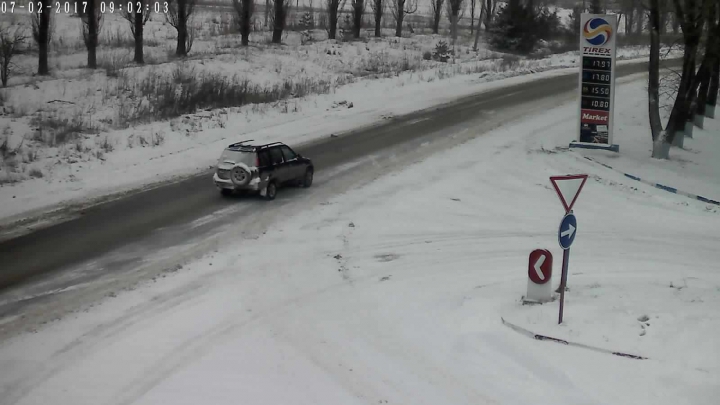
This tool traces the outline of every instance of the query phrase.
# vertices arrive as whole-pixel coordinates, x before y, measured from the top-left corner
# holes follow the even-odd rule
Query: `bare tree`
[[[406,15],[415,13],[418,8],[418,0],[391,0],[391,12],[396,22],[396,31],[395,35],[398,37],[402,37],[402,26],[404,19]]]
[[[371,7],[373,11],[375,22],[375,34],[374,32],[375,37],[381,37],[381,26],[382,18],[385,12],[386,6],[386,0],[370,0]]]
[[[624,21],[625,25],[625,29],[624,30],[626,35],[632,33],[633,28],[634,26],[635,18],[636,0],[621,0],[620,6],[622,14],[626,17]]]
[[[185,56],[191,51],[193,39],[193,33],[188,25],[196,4],[196,0],[170,0],[168,7],[168,11],[165,15],[167,22],[177,30],[177,37],[176,56]]]
[[[465,0],[448,0],[446,4],[447,14],[448,18],[450,21],[451,30],[450,31],[452,41],[453,49],[457,39],[458,31],[458,23],[464,12]]]
[[[715,52],[715,57],[711,67],[709,84],[706,101],[706,105],[713,109],[708,116],[715,117],[715,108],[717,103],[719,88],[720,90],[720,6],[716,6],[716,24],[715,29],[717,34],[716,37],[718,39],[715,44],[716,45]]]
[[[361,29],[362,23],[362,18],[364,14],[366,5],[365,0],[351,0],[352,13],[353,25],[353,35],[355,39],[360,38]]]
[[[151,14],[150,12],[145,12],[144,8],[147,6],[147,0],[142,0],[144,1],[131,2],[127,4],[134,4],[132,9],[125,8],[122,13],[122,15],[130,24],[131,31],[134,39],[134,61],[139,64],[144,64],[144,26],[150,18]]]
[[[660,115],[660,102],[659,98],[660,76],[659,70],[660,64],[660,11],[659,0],[650,0],[650,27],[651,41],[649,67],[648,98],[649,118],[653,143],[652,157],[659,158],[668,158],[669,145],[666,141],[667,135],[663,128]]]
[[[469,0],[470,2],[471,19],[470,23],[470,27],[471,35],[474,31],[474,26],[475,16],[476,12],[477,0]]]
[[[21,28],[16,26],[14,29],[0,27],[0,80],[4,88],[7,86],[10,75],[14,72],[15,66],[12,59],[18,50],[23,44],[27,38]]]
[[[660,22],[660,0],[651,0],[650,13],[651,44],[650,67],[650,79],[648,88],[650,121],[653,140],[653,158],[668,159],[669,145],[674,144],[682,146],[684,128],[690,116],[690,105],[697,87],[697,80],[695,73],[697,54],[705,20],[702,16],[702,9],[699,0],[673,0],[675,11],[682,26],[684,47],[683,64],[676,96],[665,130],[663,130],[659,116],[659,72]],[[708,7],[713,0],[702,0],[702,5]],[[680,136],[676,139],[678,132]]]
[[[282,42],[282,35],[286,25],[287,17],[289,13],[291,2],[290,0],[274,0],[273,9],[274,9],[273,28],[272,43],[279,44]]]
[[[669,143],[675,142],[676,133],[683,131],[686,123],[690,118],[690,105],[695,97],[691,96],[695,90],[693,86],[698,50],[703,29],[706,19],[702,18],[702,9],[715,0],[701,0],[673,0],[682,28],[684,45],[683,66],[678,92],[668,123],[667,136]],[[681,146],[683,140],[682,135],[675,143]]]
[[[441,19],[443,7],[445,0],[430,0],[431,6],[431,11],[433,20],[432,21],[432,26],[433,34],[439,34],[439,26]]]
[[[328,16],[328,26],[327,30],[329,39],[336,39],[337,30],[338,26],[338,10],[344,8],[346,0],[326,0],[326,5]]]
[[[670,17],[670,11],[673,9],[672,0],[660,0],[660,11],[659,32],[662,36],[662,34],[666,34],[668,21]]]
[[[269,17],[271,10],[271,0],[265,0],[264,17],[264,25],[267,29],[268,25]]]
[[[478,21],[477,28],[476,28],[474,41],[473,50],[477,52],[478,50],[478,46],[480,34],[481,30],[480,29],[481,24],[484,19],[484,15],[485,9],[483,5],[484,0],[480,0],[481,4],[480,11],[480,13],[478,17]]]
[[[497,10],[496,11],[497,5],[497,0],[482,0],[482,12],[485,17],[484,23],[486,31],[489,31],[495,15]]]
[[[705,49],[703,59],[691,85],[691,89],[687,105],[689,105],[689,116],[698,118],[696,124],[702,128],[706,111],[706,106],[708,98],[708,94],[712,78],[713,69],[720,54],[720,23],[718,15],[718,4],[714,1],[704,1],[701,15],[706,20],[707,28],[705,31]]]
[[[39,0],[32,16],[32,30],[33,38],[38,46],[38,75],[49,75],[49,69],[48,56],[49,52],[49,44],[51,40],[52,33],[51,20],[51,13],[48,7],[52,4],[50,0]]]
[[[642,34],[645,22],[646,17],[644,8],[640,0],[633,0],[634,7],[636,15],[635,19],[636,21],[635,29],[635,33],[638,37]]]
[[[252,22],[252,16],[254,12],[255,6],[254,0],[233,0],[233,5],[238,17],[238,21],[241,37],[241,42],[242,46],[249,46],[249,38]]]
[[[87,61],[87,67],[91,69],[97,69],[97,59],[96,55],[99,42],[99,33],[102,21],[102,14],[100,9],[98,0],[89,0],[83,10],[79,10],[82,23],[82,34],[84,42],[88,52]]]

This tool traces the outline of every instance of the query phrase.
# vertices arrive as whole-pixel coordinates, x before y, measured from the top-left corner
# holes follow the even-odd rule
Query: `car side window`
[[[279,148],[275,147],[268,150],[271,160],[271,164],[275,165],[282,164],[283,162],[283,156],[281,151]]]
[[[266,151],[263,151],[258,154],[259,159],[260,167],[264,167],[269,166],[271,161],[270,157]]]
[[[285,161],[289,161],[297,158],[297,157],[296,153],[291,150],[288,146],[281,146],[280,149],[281,149],[285,159]]]

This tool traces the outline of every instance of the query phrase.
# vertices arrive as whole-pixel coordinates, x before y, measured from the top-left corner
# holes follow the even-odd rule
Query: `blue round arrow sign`
[[[560,225],[558,233],[558,238],[560,247],[564,250],[567,250],[572,244],[576,236],[577,224],[576,218],[573,213],[567,213],[563,218]]]

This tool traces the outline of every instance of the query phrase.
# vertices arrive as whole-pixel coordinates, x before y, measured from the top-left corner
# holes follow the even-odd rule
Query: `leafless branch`
[[[15,55],[21,45],[26,41],[27,37],[24,32],[23,28],[17,26],[13,29],[6,27],[0,27],[0,77],[3,87],[6,87],[10,76],[15,70],[15,65],[12,61],[13,56]]]

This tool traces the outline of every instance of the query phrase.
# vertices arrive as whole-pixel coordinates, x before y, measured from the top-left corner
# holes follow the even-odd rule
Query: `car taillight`
[[[260,167],[260,165],[259,156],[256,156],[256,160],[255,165],[256,167]]]

